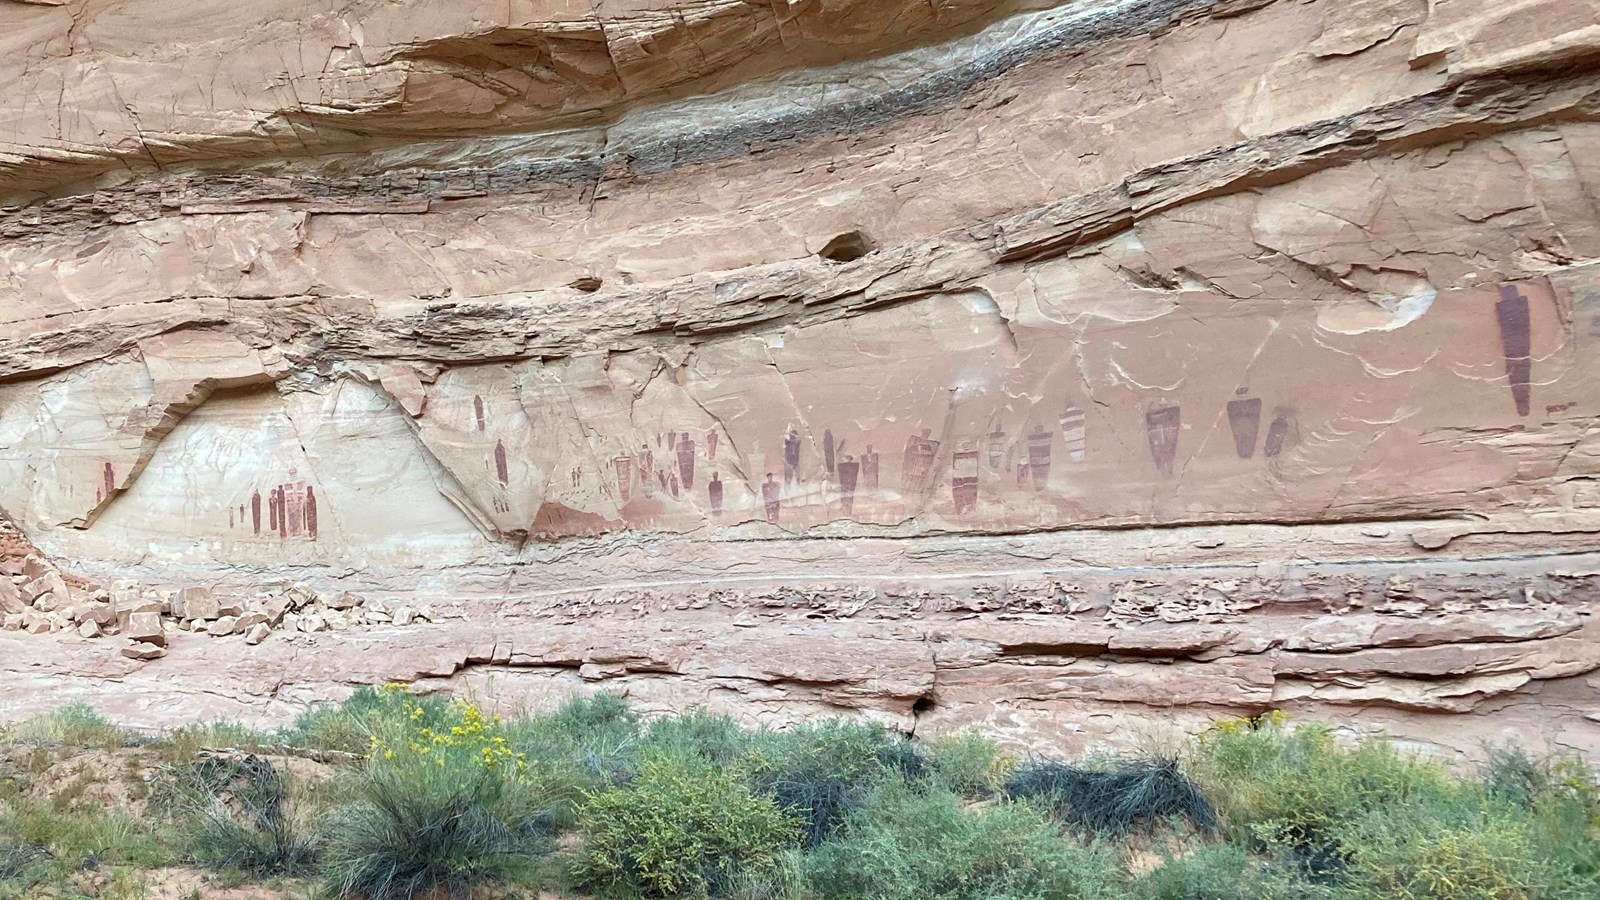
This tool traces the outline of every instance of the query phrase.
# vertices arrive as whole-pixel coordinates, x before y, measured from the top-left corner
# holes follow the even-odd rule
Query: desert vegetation
[[[860,721],[824,720],[785,730],[752,730],[703,710],[647,721],[615,695],[575,698],[551,713],[500,718],[472,703],[389,688],[362,689],[342,703],[314,709],[292,728],[267,734],[220,722],[144,739],[118,730],[87,707],[73,706],[5,730],[0,753],[0,898],[451,900],[458,898],[730,898],[734,900],[1483,900],[1559,900],[1600,897],[1600,790],[1584,761],[1488,747],[1484,765],[1468,771],[1404,753],[1382,740],[1342,742],[1326,727],[1272,716],[1219,723],[1177,754],[1063,759],[1013,756],[977,733],[920,742]]]

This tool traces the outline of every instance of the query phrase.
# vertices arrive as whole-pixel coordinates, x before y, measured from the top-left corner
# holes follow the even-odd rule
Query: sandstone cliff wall
[[[277,635],[257,646],[182,632],[148,665],[77,636],[0,634],[7,713],[84,696],[141,725],[215,713],[272,721],[360,683],[397,677],[527,704],[605,686],[664,708],[703,703],[765,721],[854,709],[926,732],[983,724],[1023,742],[1136,743],[1156,730],[1279,707],[1458,751],[1504,735],[1598,752],[1600,502],[1600,3],[1595,0],[1129,0],[901,2],[497,4],[284,0],[241,8],[208,0],[0,0],[0,510],[82,590],[205,587],[242,598],[296,583],[439,609],[436,625]]]

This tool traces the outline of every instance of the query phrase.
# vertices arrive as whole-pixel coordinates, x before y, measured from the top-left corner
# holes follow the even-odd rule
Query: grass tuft
[[[477,885],[501,881],[527,882],[536,880],[539,859],[546,851],[549,836],[537,816],[511,817],[503,812],[504,785],[487,772],[480,772],[463,781],[438,780],[419,783],[393,770],[378,769],[362,774],[358,801],[335,812],[328,822],[325,864],[328,886],[336,896],[386,900],[420,900],[424,898],[465,896]]]
[[[543,805],[526,757],[513,749],[498,719],[487,717],[472,704],[413,697],[400,688],[385,688],[378,697],[363,697],[353,718],[369,721],[369,753],[366,763],[351,776],[353,801],[335,811],[326,822],[325,870],[328,887],[336,896],[383,900],[412,900],[467,896],[475,886],[492,883],[537,883],[540,859],[551,849],[552,818]]]
[[[82,702],[74,702],[48,713],[25,720],[4,730],[4,739],[11,742],[90,747],[120,747],[130,743],[131,736],[119,729],[92,707]]]
[[[317,842],[291,814],[288,803],[289,785],[286,775],[266,759],[252,755],[233,757],[203,757],[192,764],[168,766],[160,776],[153,802],[168,807],[179,823],[179,842],[187,859],[203,867],[217,871],[243,873],[259,877],[307,877],[315,871]]]
[[[1124,838],[1134,834],[1150,834],[1160,825],[1183,820],[1205,835],[1214,832],[1218,824],[1216,811],[1205,795],[1180,769],[1176,761],[1168,759],[1121,760],[1104,769],[1081,767],[1046,761],[1032,761],[1022,766],[1006,780],[1005,789],[1009,797],[1031,801],[1053,812],[1064,824],[1093,837]]]

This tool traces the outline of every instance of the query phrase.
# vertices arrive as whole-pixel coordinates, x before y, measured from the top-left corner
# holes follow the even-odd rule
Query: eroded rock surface
[[[66,2],[0,5],[8,77],[0,102],[0,509],[76,587],[205,588],[202,617],[156,611],[165,656],[140,661],[37,608],[23,572],[0,595],[19,630],[0,634],[8,715],[71,694],[152,727],[203,714],[281,722],[311,700],[385,678],[475,689],[509,703],[544,704],[574,690],[611,686],[663,708],[702,702],[765,721],[855,709],[922,731],[983,724],[1020,742],[1138,743],[1157,720],[1190,731],[1215,718],[1282,708],[1460,751],[1499,736],[1600,751],[1592,614],[1600,593],[1600,2],[1076,0],[1059,3],[604,4],[581,13],[545,3],[376,5],[320,0],[260,5]],[[283,600],[297,583],[318,599],[304,617]]]

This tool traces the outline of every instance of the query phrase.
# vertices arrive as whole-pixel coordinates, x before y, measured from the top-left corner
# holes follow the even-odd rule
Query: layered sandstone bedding
[[[0,1],[0,508],[20,532],[3,543],[32,628],[0,633],[0,696],[10,717],[85,698],[126,724],[152,726],[221,715],[267,725],[364,683],[400,679],[533,706],[604,686],[656,710],[703,704],[763,723],[854,709],[926,735],[978,725],[1018,743],[1137,744],[1153,719],[1191,731],[1216,718],[1279,709],[1460,752],[1503,736],[1596,752],[1600,566],[1600,3],[1595,0],[1069,0],[1062,2],[547,3]],[[256,645],[172,603],[184,588],[278,618]],[[126,634],[81,638],[76,609],[155,618],[165,654],[122,654]],[[429,609],[416,625],[319,612],[347,594],[369,609]]]

